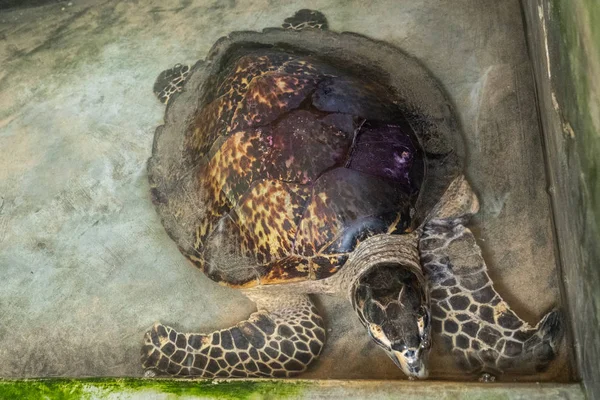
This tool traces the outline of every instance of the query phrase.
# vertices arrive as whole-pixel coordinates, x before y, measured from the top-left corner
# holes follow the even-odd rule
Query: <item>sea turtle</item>
[[[321,354],[326,334],[324,323],[308,294],[335,294],[347,297],[369,335],[410,378],[427,377],[426,361],[432,342],[432,324],[465,368],[473,372],[500,372],[515,366],[544,367],[555,354],[561,331],[560,313],[554,309],[533,329],[516,316],[493,288],[479,248],[465,223],[478,211],[478,200],[461,171],[464,152],[460,132],[451,108],[438,84],[416,60],[392,46],[355,34],[330,32],[323,13],[303,9],[284,21],[283,28],[271,28],[258,32],[235,32],[217,41],[205,59],[190,67],[178,64],[160,74],[153,90],[166,105],[165,124],[157,129],[148,168],[152,198],[164,226],[183,254],[215,282],[238,289],[257,304],[257,312],[233,327],[206,334],[178,332],[159,323],[146,333],[142,350],[142,366],[153,373],[209,377],[286,377],[302,372]]]

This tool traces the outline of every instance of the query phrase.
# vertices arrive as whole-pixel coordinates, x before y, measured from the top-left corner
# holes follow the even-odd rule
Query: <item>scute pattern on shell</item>
[[[309,188],[304,185],[300,185],[273,180],[263,180],[255,183],[232,213],[232,219],[239,230],[241,248],[247,257],[255,257],[259,264],[268,263],[287,256],[292,250],[299,220],[305,203],[309,195]]]
[[[410,209],[419,190],[419,173],[413,175],[410,170],[423,168],[419,147],[410,128],[386,94],[386,88],[374,82],[364,82],[311,57],[293,55],[283,52],[261,50],[246,52],[231,60],[212,81],[213,91],[206,94],[207,104],[200,109],[188,125],[184,152],[201,164],[196,173],[203,192],[201,200],[208,211],[197,224],[193,253],[187,256],[212,279],[236,287],[326,278],[337,272],[359,241],[378,233],[402,233],[411,227]],[[243,266],[234,268],[226,265],[225,256]]]
[[[259,77],[254,78],[248,88],[243,102],[240,103],[234,114],[231,126],[232,130],[242,129],[260,124],[265,124],[270,123],[288,110],[297,108],[309,93],[313,91],[317,80],[313,77],[302,77],[294,76],[278,73],[267,73]]]

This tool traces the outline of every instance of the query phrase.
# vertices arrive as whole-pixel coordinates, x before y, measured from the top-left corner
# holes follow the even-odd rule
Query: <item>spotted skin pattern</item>
[[[482,373],[499,374],[509,369],[528,371],[542,371],[554,357],[562,334],[560,313],[556,310],[549,313],[533,328],[515,314],[495,290],[493,286],[480,250],[471,231],[461,224],[453,225],[431,223],[426,225],[420,242],[421,262],[431,285],[432,324],[435,332],[463,369],[472,373]]]
[[[326,17],[321,13],[317,11],[313,10],[306,9],[302,9],[295,13],[295,15],[286,19],[282,25],[283,28],[298,31],[306,29],[328,29],[328,25]]]
[[[145,335],[142,351],[142,360],[144,368],[161,374],[202,377],[206,378],[223,377],[289,377],[303,372],[311,362],[319,356],[325,341],[325,333],[323,321],[306,295],[281,299],[270,311],[260,310],[250,315],[249,319],[241,322],[233,327],[208,334],[179,333],[172,328],[158,323]]]
[[[186,65],[176,64],[175,66],[162,72],[157,79],[154,86],[154,91],[159,100],[165,104],[166,104],[178,93],[182,90],[185,81],[190,71],[190,67]]]

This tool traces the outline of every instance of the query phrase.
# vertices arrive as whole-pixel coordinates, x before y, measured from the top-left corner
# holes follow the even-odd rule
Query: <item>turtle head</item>
[[[383,349],[399,368],[411,379],[428,377],[427,363],[431,342],[431,333],[430,316],[426,285],[422,275],[398,264],[386,264],[375,266],[358,278],[353,288],[352,295],[352,303],[361,321],[368,331],[369,335],[375,343]]]

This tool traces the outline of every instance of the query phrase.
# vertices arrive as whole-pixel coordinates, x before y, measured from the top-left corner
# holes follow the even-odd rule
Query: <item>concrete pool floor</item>
[[[140,376],[139,351],[144,331],[157,319],[182,330],[209,331],[236,323],[253,311],[252,304],[235,291],[216,285],[187,263],[164,231],[150,201],[145,165],[150,152],[154,128],[161,123],[165,108],[152,96],[152,85],[159,72],[177,62],[192,63],[203,56],[218,38],[234,30],[256,30],[277,25],[300,8],[315,8],[326,14],[333,31],[353,31],[389,42],[420,58],[439,80],[456,106],[468,149],[467,173],[482,202],[482,211],[473,223],[498,289],[515,310],[533,324],[561,298],[533,83],[518,0],[461,0],[445,3],[422,0],[277,2],[273,1],[101,1],[81,0],[25,9],[0,10],[0,249],[0,266],[3,278],[0,293],[0,377],[67,376]],[[318,305],[328,322],[329,339],[321,359],[301,377],[323,379],[343,378],[396,379],[404,376],[370,340],[345,299],[318,297]],[[540,376],[512,378],[568,381],[571,377],[566,344],[551,369]],[[461,378],[441,354],[433,354],[432,377]]]

